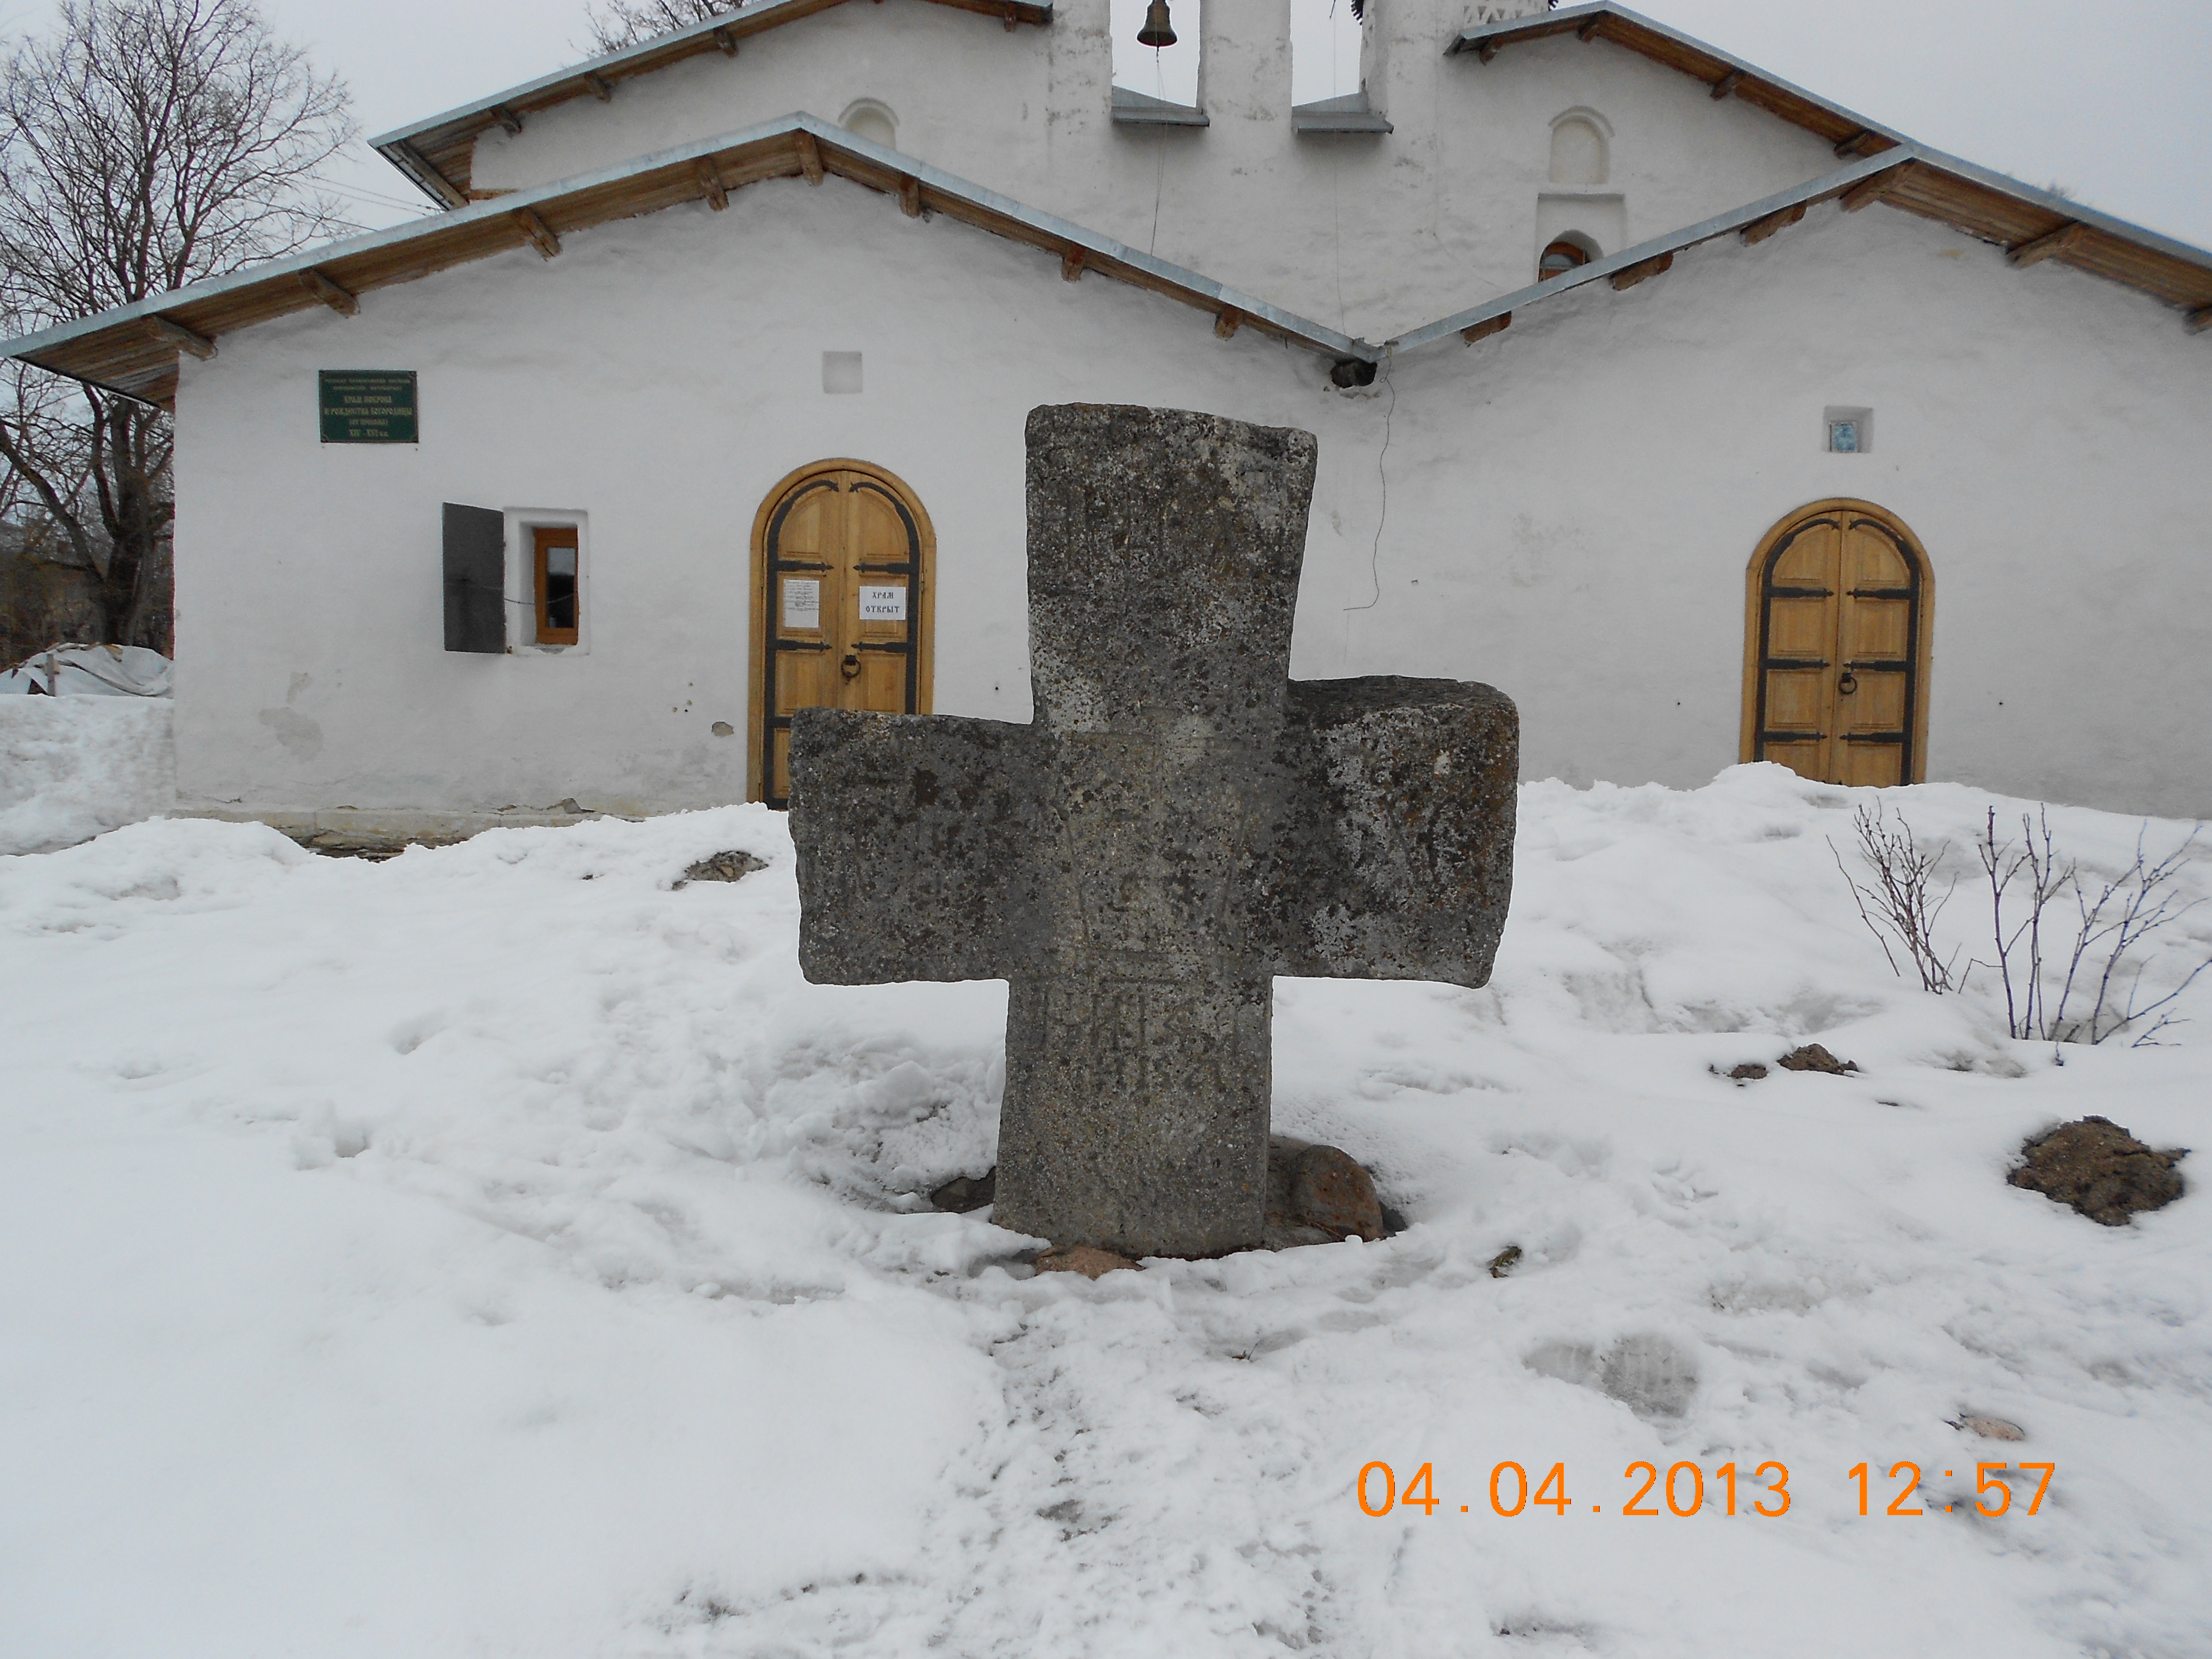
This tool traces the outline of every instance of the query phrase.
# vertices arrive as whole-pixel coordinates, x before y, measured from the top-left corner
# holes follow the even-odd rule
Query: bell
[[[1177,39],[1170,22],[1168,0],[1151,0],[1144,25],[1137,37],[1139,44],[1155,48],[1163,48],[1174,46]]]

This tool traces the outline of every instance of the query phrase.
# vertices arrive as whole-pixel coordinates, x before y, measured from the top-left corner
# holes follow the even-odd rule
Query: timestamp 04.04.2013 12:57
[[[1576,1504],[1570,1498],[1565,1464],[1555,1462],[1532,1486],[1528,1466],[1509,1460],[1493,1465],[1488,1480],[1487,1509],[1506,1519],[1545,1509],[1559,1517],[1578,1510],[1634,1517],[1693,1516],[1709,1505],[1709,1478],[1702,1465],[1690,1462],[1676,1462],[1662,1474],[1654,1462],[1632,1462],[1623,1472],[1628,1487],[1624,1503]],[[2035,1478],[2034,1490],[2022,1507],[2028,1516],[2039,1514],[2055,1474],[2054,1462],[2019,1463],[1987,1462],[1974,1464],[1975,1491],[1940,1500],[1922,1492],[1923,1468],[1911,1461],[1898,1461],[1881,1477],[1863,1461],[1844,1473],[1844,1480],[1856,1483],[1857,1514],[1909,1517],[1966,1508],[1991,1519],[2013,1511],[2016,1496],[2011,1480]],[[1735,1462],[1721,1463],[1710,1475],[1710,1496],[1727,1516],[1745,1513],[1774,1519],[1788,1514],[1792,1504],[1788,1465],[1771,1459],[1741,1474]],[[1361,1512],[1377,1518],[1409,1507],[1428,1516],[1455,1507],[1436,1495],[1432,1463],[1422,1462],[1401,1487],[1392,1464],[1378,1461],[1364,1464],[1358,1475],[1357,1495]],[[1885,1504],[1875,1482],[1883,1479],[1896,1485]],[[1470,1501],[1455,1505],[1457,1514],[1478,1513]],[[1954,1469],[1943,1469],[1942,1478],[1956,1479]]]

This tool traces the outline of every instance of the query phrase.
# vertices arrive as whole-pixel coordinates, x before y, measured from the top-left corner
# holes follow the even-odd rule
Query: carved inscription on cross
[[[1316,455],[1313,436],[1183,412],[1073,404],[1035,410],[1028,421],[1029,585],[1035,724],[810,708],[793,717],[791,828],[798,848],[802,970],[817,983],[1003,978],[1011,981],[995,1221],[1016,1231],[1129,1255],[1212,1255],[1261,1244],[1266,1192],[1273,975],[1416,979],[1486,983],[1509,902],[1518,720],[1510,701],[1483,684],[1389,678],[1292,683],[1286,674]]]

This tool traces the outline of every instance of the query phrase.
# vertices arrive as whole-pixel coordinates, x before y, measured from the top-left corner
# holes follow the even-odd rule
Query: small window
[[[533,532],[536,623],[535,642],[540,645],[574,645],[578,642],[580,601],[578,532],[574,526],[540,526]]]
[[[1863,407],[1830,407],[1823,412],[1826,441],[1825,447],[1828,453],[1844,454],[1860,454],[1870,453],[1872,447],[1872,410]]]
[[[1543,251],[1540,258],[1537,281],[1541,282],[1563,274],[1590,262],[1594,256],[1591,250],[1572,238],[1563,237],[1550,243]]]

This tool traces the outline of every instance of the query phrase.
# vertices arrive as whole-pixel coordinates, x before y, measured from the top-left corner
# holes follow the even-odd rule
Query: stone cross
[[[793,717],[790,811],[802,906],[799,962],[810,981],[836,983],[1006,978],[1011,989],[994,1221],[1015,1231],[1131,1255],[1211,1256],[1261,1244],[1270,1121],[1272,981],[1276,975],[1486,982],[1510,897],[1518,716],[1507,697],[1480,684],[1390,678],[1291,682],[1288,650],[1317,449],[1312,434],[1177,411],[1074,404],[1036,409],[1028,420],[1029,592],[1035,724],[809,708]]]

